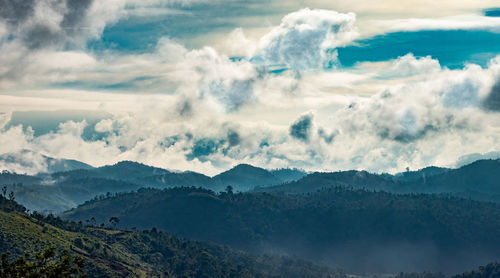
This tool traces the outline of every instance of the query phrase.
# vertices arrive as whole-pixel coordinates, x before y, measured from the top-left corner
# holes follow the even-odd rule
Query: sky
[[[282,0],[106,0],[0,0],[0,169],[33,174],[48,170],[44,156],[77,160],[96,166],[130,160],[173,170],[190,170],[213,175],[241,163],[267,168],[299,168],[309,171],[333,171],[353,169],[392,173],[429,166],[457,167],[477,159],[500,157],[500,0],[461,1],[401,0],[304,0],[300,1]]]

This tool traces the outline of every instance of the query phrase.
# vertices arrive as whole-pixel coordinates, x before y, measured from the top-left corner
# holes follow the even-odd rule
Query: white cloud
[[[258,62],[268,65],[280,65],[294,69],[301,70],[330,67],[334,65],[337,61],[336,53],[333,49],[351,42],[357,35],[357,31],[354,26],[355,16],[353,13],[344,14],[326,10],[312,10],[307,8],[286,15],[279,26],[274,28],[267,34],[260,39],[258,47],[257,55],[254,59]]]
[[[410,53],[406,55],[401,57],[400,57],[392,62],[392,64],[388,70],[387,69],[387,74],[394,76],[399,76],[403,77],[421,74],[431,74],[439,72],[441,68],[439,61],[428,56],[424,57],[416,57]]]
[[[409,31],[434,30],[468,30],[479,29],[500,30],[500,18],[483,16],[475,14],[470,14],[466,15],[462,15],[439,18],[414,18],[396,19],[375,21],[371,23],[384,32]]]
[[[255,52],[257,48],[257,43],[254,41],[246,37],[242,28],[236,28],[228,35],[224,43],[223,49],[224,53],[230,56],[235,57],[251,57]]]
[[[246,60],[235,61],[211,47],[190,50],[170,38],[161,38],[153,53],[93,55],[80,50],[39,49],[23,59],[27,47],[20,40],[2,44],[0,55],[0,86],[9,87],[15,95],[0,95],[2,109],[23,105],[23,109],[38,107],[45,109],[107,109],[114,113],[113,118],[100,121],[94,128],[101,138],[93,141],[81,139],[86,123],[66,122],[57,131],[37,137],[30,130],[17,127],[0,130],[0,153],[14,152],[26,149],[57,158],[72,158],[97,166],[128,159],[167,168],[199,171],[212,174],[237,163],[244,162],[266,167],[301,167],[314,170],[360,169],[394,171],[436,164],[443,166],[453,165],[461,154],[497,152],[500,140],[499,113],[483,110],[482,105],[500,75],[500,58],[493,59],[486,69],[472,64],[462,70],[443,69],[433,57],[417,57],[409,54],[390,61],[361,64],[352,69],[340,69],[336,71],[319,71],[326,63],[335,62],[335,53],[325,51],[349,43],[356,35],[354,14],[343,14],[329,11],[304,9],[284,17],[282,23],[262,38],[256,47],[238,28],[229,38],[242,44],[227,52],[249,56],[255,51],[265,64],[281,64],[298,70],[274,74]],[[99,35],[105,25],[122,16],[120,11],[106,10],[103,2],[90,7],[89,14],[96,21],[85,37]],[[304,141],[290,135],[290,126],[305,113],[312,111],[306,133]],[[84,90],[55,90],[47,87],[56,82],[73,82],[90,86]],[[103,93],[96,89],[124,84],[125,91]],[[28,93],[23,87],[44,89],[33,89]]]

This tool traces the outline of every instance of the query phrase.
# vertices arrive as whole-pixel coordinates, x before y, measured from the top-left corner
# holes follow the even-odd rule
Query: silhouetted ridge
[[[219,190],[223,190],[227,186],[231,186],[237,191],[246,191],[258,186],[275,185],[283,182],[267,170],[257,167],[246,164],[240,164],[229,170],[219,174],[213,177],[214,182],[218,187]]]

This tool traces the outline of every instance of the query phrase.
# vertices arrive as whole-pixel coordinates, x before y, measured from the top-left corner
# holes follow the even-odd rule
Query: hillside
[[[227,186],[232,186],[234,192],[252,191],[257,192],[271,192],[292,194],[311,193],[324,188],[340,186],[347,188],[364,189],[403,194],[413,193],[452,194],[457,197],[470,198],[475,200],[500,202],[500,187],[497,181],[500,173],[500,160],[481,160],[457,169],[429,167],[416,171],[409,171],[395,175],[370,173],[365,171],[349,171],[307,174],[301,170],[289,169],[267,170],[249,165],[242,164],[213,177],[194,172],[174,172],[134,162],[125,161],[112,165],[89,169],[81,169],[34,176],[15,174],[7,172],[0,173],[0,185],[7,185],[9,191],[13,191],[20,202],[31,210],[58,213],[75,207],[80,204],[97,196],[138,190],[142,188],[200,187],[217,192],[225,190]]]
[[[140,232],[113,230],[108,228],[86,227],[80,224],[62,221],[51,216],[45,217],[39,214],[31,215],[26,214],[23,207],[0,197],[0,253],[8,252],[13,256],[19,256],[27,252],[42,250],[49,246],[53,246],[58,250],[67,250],[75,255],[83,257],[86,262],[86,271],[93,277],[157,277],[168,273],[167,277],[338,277],[347,277],[341,273],[300,260],[288,257],[274,256],[253,256],[218,245],[179,239],[153,229]]]
[[[92,169],[92,166],[76,160],[68,159],[59,159],[46,156],[39,153],[28,150],[21,150],[14,153],[6,153],[0,154],[0,170],[8,169],[31,173],[51,173],[63,171],[69,171],[79,169]]]
[[[264,169],[256,167],[246,164],[239,164],[231,169],[217,175],[213,177],[214,183],[218,186],[218,190],[224,190],[228,186],[232,186],[234,190],[239,191],[246,191],[252,189],[256,186],[266,186],[279,184],[284,182],[278,178],[270,172]]]
[[[189,187],[201,187],[216,191],[222,191],[230,184],[236,191],[247,191],[258,185],[272,185],[279,184],[302,177],[305,173],[292,169],[283,169],[271,171],[247,165],[240,165],[212,178],[202,174],[190,171],[182,172],[173,172],[163,169],[129,161],[124,161],[111,165],[96,168],[80,169],[51,173],[44,173],[34,176],[6,172],[0,173],[0,185],[7,186],[9,191],[13,191],[17,197],[18,201],[33,211],[58,213],[75,207],[80,204],[97,196],[116,193],[133,191],[143,188],[164,188],[184,186]]]
[[[94,216],[99,223],[114,215],[121,219],[120,226],[147,229],[154,227],[179,236],[194,239],[213,241],[256,253],[271,252],[293,255],[353,271],[368,271],[381,273],[420,270],[424,269],[452,273],[466,270],[484,262],[500,258],[500,208],[500,204],[485,203],[446,196],[441,197],[421,194],[404,195],[358,190],[348,190],[341,187],[332,187],[315,193],[288,195],[262,193],[216,194],[208,190],[192,188],[176,188],[164,190],[142,189],[135,193],[127,193],[89,202],[64,214],[64,218],[84,221]]]
[[[429,167],[416,171],[411,171],[400,173],[395,175],[385,174],[376,174],[363,171],[347,171],[324,173],[313,173],[306,176],[299,180],[279,185],[267,187],[258,187],[253,191],[260,192],[301,193],[315,192],[320,189],[330,187],[341,186],[349,188],[364,189],[406,194],[409,193],[431,193],[435,194],[450,193],[459,197],[475,199],[475,200],[500,202],[500,184],[498,181],[500,178],[500,160],[480,160],[456,169],[451,169],[435,167]]]

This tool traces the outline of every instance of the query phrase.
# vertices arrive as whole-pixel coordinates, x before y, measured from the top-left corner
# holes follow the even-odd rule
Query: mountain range
[[[358,274],[373,273],[377,274],[427,270],[451,274],[468,270],[478,265],[500,259],[500,188],[499,184],[500,160],[479,160],[456,169],[434,167],[394,174],[379,174],[353,170],[349,171],[308,173],[298,169],[280,169],[268,170],[243,163],[212,177],[190,171],[178,172],[129,161],[98,167],[71,161],[63,171],[47,171],[34,174],[20,174],[4,171],[0,172],[0,185],[6,189],[2,193],[4,198],[12,191],[12,199],[27,207],[27,212],[8,212],[16,215],[3,215],[5,225],[0,226],[0,248],[11,251],[30,242],[28,247],[36,251],[44,244],[31,242],[27,234],[20,232],[21,237],[13,236],[16,232],[7,230],[24,226],[35,231],[40,230],[28,222],[37,223],[36,216],[55,228],[50,230],[59,235],[67,234],[60,229],[82,234],[70,236],[63,246],[81,245],[77,252],[88,255],[93,245],[110,246],[100,251],[98,261],[90,260],[97,266],[99,262],[120,263],[122,270],[137,274],[157,266],[157,259],[140,257],[140,263],[134,267],[130,265],[130,258],[138,259],[137,243],[150,251],[157,247],[150,246],[151,241],[161,245],[161,262],[173,253],[180,252],[188,260],[195,262],[191,268],[199,268],[201,259],[197,254],[206,248],[217,251],[209,255],[222,277],[243,269],[253,277],[265,277],[287,272],[286,267],[281,271],[274,269],[288,261],[298,265],[298,273],[321,273],[340,274],[330,269],[339,268]],[[143,238],[136,230],[168,232],[167,237]],[[202,243],[177,243],[173,248],[169,242],[184,242],[173,238],[183,238]],[[123,256],[111,259],[105,252],[122,252]],[[61,220],[48,213],[56,213],[66,220]],[[99,265],[109,273],[110,265]],[[273,260],[272,264],[265,265],[264,260]],[[112,226],[121,230],[108,232]],[[185,251],[185,244],[194,248]],[[236,262],[226,256],[238,258]],[[47,242],[59,242],[53,238]]]
[[[243,163],[212,177],[190,171],[178,172],[150,166],[130,161],[123,161],[115,164],[95,168],[86,164],[70,160],[58,160],[45,158],[49,161],[60,161],[52,165],[66,165],[71,170],[65,171],[44,172],[34,175],[18,174],[5,171],[0,174],[0,185],[5,185],[16,194],[17,200],[32,210],[48,212],[61,212],[72,208],[99,195],[133,191],[144,188],[200,187],[217,192],[224,191],[230,185],[234,192],[254,191],[259,192],[305,193],[312,192],[322,188],[341,186],[350,188],[392,192],[398,194],[415,193],[448,194],[478,200],[500,202],[500,188],[497,177],[500,172],[500,160],[480,160],[456,169],[429,167],[416,171],[411,171],[395,174],[378,174],[355,170],[323,173],[318,172],[310,173],[297,169],[282,169],[268,170]],[[55,171],[62,167],[52,167]]]

